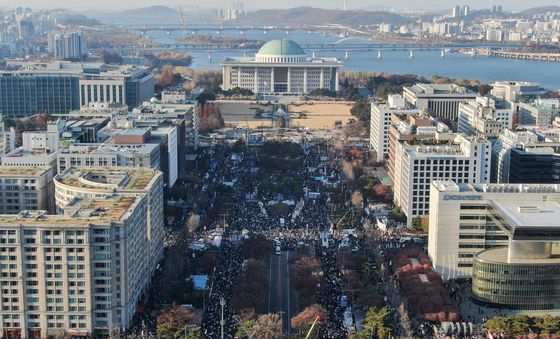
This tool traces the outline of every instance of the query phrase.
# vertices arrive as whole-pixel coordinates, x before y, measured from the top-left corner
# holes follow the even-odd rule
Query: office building
[[[306,94],[318,89],[324,89],[335,91],[339,89],[339,69],[343,63],[336,58],[308,57],[301,47],[295,41],[284,39],[270,40],[263,45],[253,57],[227,58],[220,63],[223,70],[223,90],[229,90],[237,87],[251,90],[255,93],[302,94]]]
[[[398,96],[401,100],[394,98],[386,103],[371,103],[370,130],[370,149],[376,151],[376,161],[382,161],[389,155],[389,134],[391,123],[391,117],[393,113],[398,114],[411,114],[418,113],[418,110],[414,109],[404,109],[404,101],[401,96]],[[390,98],[395,96],[390,96]]]
[[[541,310],[558,309],[560,305],[560,288],[558,284],[560,273],[559,245],[560,241],[560,187],[556,185],[526,184],[486,184],[478,185],[458,184],[448,181],[437,181],[432,184],[430,197],[431,201],[428,252],[435,269],[445,280],[462,277],[472,278],[473,298],[480,303],[493,307],[523,310]]]
[[[500,99],[512,102],[524,102],[536,99],[540,96],[545,94],[546,90],[535,83],[528,82],[508,81],[495,81],[492,85],[491,95]]]
[[[394,162],[393,183],[394,200],[396,205],[400,206],[407,217],[407,222],[409,226],[413,219],[427,215],[430,207],[430,185],[433,180],[451,180],[458,183],[484,183],[489,182],[490,174],[491,144],[487,139],[457,135],[452,143],[432,141],[425,139],[420,142],[397,142]]]
[[[454,84],[423,84],[419,83],[412,86],[403,88],[403,96],[409,108],[415,108],[419,110],[427,110],[433,113],[433,116],[440,117],[452,120],[456,120],[458,116],[458,111],[459,103],[475,99],[477,94],[465,88]]]
[[[24,211],[16,215],[0,215],[1,264],[3,268],[0,274],[2,318],[1,337],[41,338],[63,333],[73,337],[108,337],[111,328],[129,328],[142,294],[146,291],[157,265],[163,254],[163,180],[160,172],[144,169],[123,168],[117,169],[91,168],[83,171],[68,170],[55,177],[55,193],[58,215],[48,214],[44,211],[28,212]]]
[[[522,102],[518,104],[519,118],[520,116],[519,123],[522,125],[526,125],[542,127],[547,127],[551,126],[553,121],[560,113],[560,99],[541,99],[539,98],[530,103]]]
[[[458,132],[468,135],[482,135],[488,137],[497,137],[503,129],[511,129],[514,111],[514,104],[506,101],[488,97],[477,97],[476,99],[465,102],[459,103],[458,128]]]
[[[134,66],[116,66],[100,64],[89,64],[66,62],[53,62],[51,63],[20,63],[15,69],[0,71],[0,110],[4,115],[14,117],[28,116],[40,113],[47,113],[64,115],[81,107],[87,108],[92,103],[116,103],[128,106],[130,110],[153,96],[154,86],[154,75],[146,69]]]
[[[83,32],[68,32],[60,33],[52,32],[48,34],[48,50],[49,54],[56,58],[71,60],[82,60],[86,58],[88,53],[86,45],[86,38]]]
[[[498,183],[560,183],[560,129],[539,129],[531,131],[503,131],[492,147],[492,162],[491,181]]]
[[[41,113],[66,113],[80,107],[79,80],[77,76],[71,74],[55,72],[36,72],[32,70],[21,70],[16,72],[6,71],[0,71],[0,112],[6,116],[11,117],[20,117],[33,115]]]
[[[160,145],[156,143],[134,144],[98,143],[85,143],[80,144],[73,144],[57,152],[57,162],[58,172],[60,173],[71,167],[87,168],[90,167],[138,167],[145,168],[160,169]]]
[[[187,103],[186,96],[186,92],[182,91],[162,91],[161,96],[161,102],[165,104],[183,104]]]
[[[12,126],[10,129],[6,129],[3,115],[0,112],[0,156],[1,156],[15,148],[15,130]]]
[[[396,173],[396,163],[398,156],[398,148],[402,142],[413,144],[425,142],[430,143],[434,141],[440,143],[452,141],[456,135],[450,132],[449,127],[438,120],[431,117],[425,112],[411,113],[410,112],[400,113],[393,112],[389,129],[389,146],[387,168],[389,176],[394,183],[402,179]]]

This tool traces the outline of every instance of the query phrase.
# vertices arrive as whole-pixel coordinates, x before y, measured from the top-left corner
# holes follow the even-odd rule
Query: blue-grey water
[[[403,74],[407,73],[420,75],[428,78],[434,75],[438,75],[453,78],[464,78],[480,80],[485,83],[490,83],[497,80],[508,80],[537,82],[543,86],[552,89],[560,89],[560,62],[531,61],[485,57],[481,56],[473,57],[458,53],[447,53],[443,59],[440,50],[414,50],[414,57],[410,59],[408,50],[396,50],[386,49],[381,51],[382,59],[377,58],[378,50],[352,50],[352,45],[364,41],[357,39],[346,39],[339,45],[348,47],[348,56],[342,69],[344,71],[383,72],[388,73]],[[196,32],[200,35],[220,35],[225,37],[244,38],[248,40],[267,40],[281,38],[288,38],[302,44],[335,43],[343,38],[332,35],[323,35],[302,31],[287,32],[278,30],[264,31],[249,30],[242,33],[235,30],[225,30],[217,32],[218,24],[190,23],[188,27],[215,27],[216,29]],[[226,50],[224,51],[212,51],[210,60],[208,51],[188,51],[193,57],[192,68],[197,69],[220,69],[219,61],[228,56],[254,55],[255,50]],[[151,31],[146,34],[161,43],[172,43],[183,34],[177,30],[169,34],[159,31]],[[139,23],[136,19],[120,19],[112,21],[119,24],[180,25],[169,20],[143,20]],[[315,51],[315,56],[333,56],[345,60],[345,50],[331,51],[319,51]],[[313,51],[305,51],[310,55]]]

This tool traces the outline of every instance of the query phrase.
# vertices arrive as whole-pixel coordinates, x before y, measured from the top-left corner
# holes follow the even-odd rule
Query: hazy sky
[[[118,10],[130,8],[135,8],[160,4],[176,8],[180,4],[186,7],[197,5],[204,8],[221,7],[230,7],[233,0],[185,0],[181,1],[167,0],[122,0],[118,1],[112,0],[97,0],[93,1],[75,0],[0,0],[0,7],[9,7],[26,6],[36,8],[46,8],[63,7],[75,10],[95,9],[104,11],[113,9]],[[450,8],[453,4],[467,4],[474,8],[480,8],[489,7],[494,1],[482,0],[462,1],[428,0],[395,0],[391,1],[381,0],[348,0],[348,9],[355,9],[374,6],[381,6],[399,8],[411,8],[434,9]],[[241,0],[245,5],[245,9],[266,8],[288,8],[302,6],[307,6],[329,8],[342,8],[342,0],[285,0],[281,1],[267,0]],[[550,5],[559,5],[559,0],[535,0],[531,1],[511,0],[495,1],[497,5],[502,5],[504,9],[518,10],[530,7]]]

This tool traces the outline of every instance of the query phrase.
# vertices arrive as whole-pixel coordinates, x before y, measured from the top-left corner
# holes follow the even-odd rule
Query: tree
[[[253,337],[261,339],[274,339],[282,337],[282,320],[279,314],[272,313],[260,315],[257,320],[255,336]]]
[[[350,112],[352,115],[363,121],[369,121],[371,113],[371,106],[369,102],[367,100],[363,99],[359,99],[354,105],[351,109]]]
[[[535,326],[539,329],[541,334],[555,334],[560,332],[560,318],[549,316],[551,315],[545,315],[545,316],[538,318],[535,319]]]
[[[487,84],[482,84],[477,87],[477,90],[480,96],[484,96],[491,92],[492,86],[491,86]]]
[[[240,253],[244,258],[249,259],[262,259],[271,254],[272,252],[272,245],[270,241],[265,238],[261,236],[255,236],[248,239],[244,240],[240,247]]]
[[[508,317],[495,317],[486,321],[485,326],[488,331],[496,334],[503,333],[506,337],[510,337],[512,334],[510,320]]]
[[[424,219],[424,217],[416,216],[418,217],[413,218],[411,222],[411,226],[413,230],[420,232],[423,232],[426,225],[427,224],[423,221]],[[426,230],[427,232],[427,228],[426,226]]]
[[[187,228],[187,232],[194,233],[200,224],[200,217],[198,214],[192,213],[191,213],[188,218],[186,224]]]
[[[182,307],[174,303],[172,305],[163,311],[157,316],[156,320],[158,328],[162,327],[166,327],[178,329],[181,329],[188,325],[192,324],[195,318],[195,315],[193,311]]]
[[[360,191],[357,190],[352,193],[351,198],[352,205],[358,210],[361,210],[363,206],[362,204],[363,202],[363,197]]]
[[[306,325],[312,324],[316,318],[318,323],[322,323],[326,318],[326,312],[321,306],[317,304],[313,304],[302,311],[298,314],[292,318],[290,322],[292,327],[298,329]]]
[[[256,330],[256,326],[257,324],[256,320],[252,319],[248,319],[240,324],[235,335],[235,338],[242,339],[247,339],[251,337]]]
[[[370,307],[366,315],[364,322],[364,326],[365,330],[364,332],[369,333],[371,337],[384,338],[388,337],[392,330],[393,326],[389,310],[385,307],[379,309],[376,307]]]
[[[173,84],[174,79],[174,75],[172,66],[168,65],[165,65],[161,70],[159,76],[157,80],[157,84],[161,86],[163,88],[165,88]]]
[[[380,199],[385,199],[390,192],[390,190],[389,186],[381,184],[378,184],[373,187],[373,191],[374,191],[376,197]]]
[[[216,95],[213,93],[205,90],[196,97],[196,101],[197,100],[199,104],[204,104],[208,101],[212,101],[216,100]]]
[[[406,221],[406,217],[404,213],[400,207],[398,206],[397,206],[392,209],[390,214],[391,218],[398,222],[402,222]]]
[[[109,52],[105,50],[103,50],[102,53],[103,58],[103,62],[106,64],[119,64],[119,65],[123,63],[123,59],[122,56],[116,53]]]

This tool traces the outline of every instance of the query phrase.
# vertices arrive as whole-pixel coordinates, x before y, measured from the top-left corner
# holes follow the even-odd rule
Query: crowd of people
[[[237,330],[237,323],[233,317],[233,311],[231,305],[232,292],[236,277],[240,271],[243,259],[239,253],[239,249],[237,244],[230,242],[227,238],[221,243],[220,250],[220,255],[221,259],[214,272],[209,297],[204,309],[202,324],[202,332],[206,338],[217,338],[221,337],[228,338],[232,338],[235,334]]]
[[[327,321],[321,329],[321,338],[332,339],[347,338],[347,330],[344,325],[344,314],[345,308],[341,302],[343,297],[343,284],[341,272],[337,262],[335,246],[327,247],[321,247],[321,244],[317,244],[316,254],[320,260],[323,273],[322,286],[322,292],[319,299],[319,302],[327,312]]]

